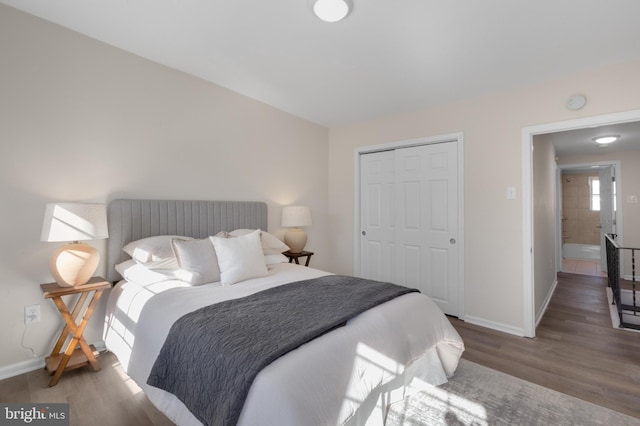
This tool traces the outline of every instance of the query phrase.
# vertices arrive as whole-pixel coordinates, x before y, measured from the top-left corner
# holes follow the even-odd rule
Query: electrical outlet
[[[28,306],[25,306],[25,319],[24,317],[25,324],[29,324],[35,322],[39,322],[41,318],[40,305],[32,305]]]

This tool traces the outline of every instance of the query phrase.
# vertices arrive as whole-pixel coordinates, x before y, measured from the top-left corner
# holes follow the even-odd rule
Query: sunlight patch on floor
[[[394,414],[391,416],[393,425],[417,424],[433,425],[480,426],[489,426],[488,416],[487,411],[483,405],[455,394],[447,391],[439,387],[431,386],[431,389],[425,392],[429,396],[421,395],[417,397],[421,400],[428,402],[428,406],[422,406],[423,410],[419,409],[421,404],[409,404],[405,401],[392,405],[391,410]]]
[[[131,395],[136,395],[141,394],[142,390],[124,371],[121,364],[118,361],[112,364],[114,370],[118,375],[127,388]]]

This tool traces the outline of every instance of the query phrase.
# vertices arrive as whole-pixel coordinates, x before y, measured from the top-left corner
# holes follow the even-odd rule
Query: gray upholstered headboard
[[[127,259],[126,255],[121,248],[129,242],[146,237],[160,235],[180,235],[198,238],[204,238],[222,231],[229,231],[242,228],[267,230],[267,204],[262,202],[212,201],[146,200],[119,199],[111,202],[108,208],[108,220],[109,234],[107,254],[107,278],[111,283],[122,279],[115,269],[115,265]]]

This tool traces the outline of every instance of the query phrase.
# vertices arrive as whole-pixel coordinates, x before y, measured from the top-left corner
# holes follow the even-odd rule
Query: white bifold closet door
[[[360,160],[361,227],[361,275],[367,278],[390,282],[416,288],[433,299],[446,314],[457,316],[459,312],[459,287],[458,270],[459,252],[457,243],[458,221],[458,177],[457,142],[447,142],[391,150],[361,155]]]

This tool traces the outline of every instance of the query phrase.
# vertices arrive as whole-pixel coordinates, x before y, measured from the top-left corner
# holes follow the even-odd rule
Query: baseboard
[[[0,380],[1,380],[13,377],[33,371],[44,368],[45,365],[44,356],[28,360],[0,367]],[[93,344],[99,352],[105,351],[106,347],[104,341],[101,341]]]
[[[465,315],[465,322],[467,322],[487,328],[503,332],[521,337],[525,337],[524,329],[500,323],[469,315]]]
[[[16,376],[33,371],[39,369],[43,368],[45,364],[44,357],[40,357],[29,360],[23,361],[13,364],[6,366],[0,367],[0,380]]]
[[[106,345],[104,341],[98,341],[100,342],[92,343],[99,352],[102,352],[106,351]]]
[[[558,284],[558,283],[557,279],[555,279],[551,286],[551,287],[540,309],[536,314],[535,327],[537,328],[538,325],[547,309],[553,295]]]

